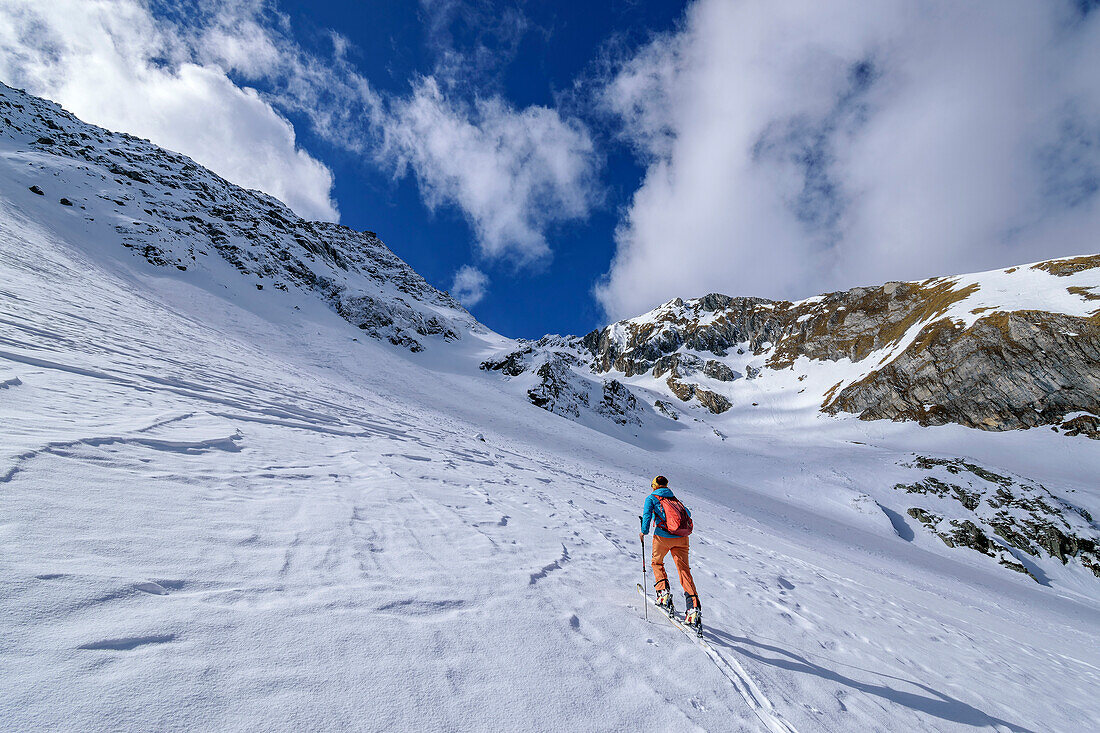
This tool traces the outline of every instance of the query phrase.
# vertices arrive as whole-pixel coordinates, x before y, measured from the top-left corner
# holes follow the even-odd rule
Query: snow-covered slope
[[[27,190],[58,209],[51,214],[67,220],[114,251],[120,245],[151,264],[189,273],[186,280],[218,289],[238,290],[245,281],[249,287],[313,293],[328,302],[340,315],[370,335],[419,352],[433,338],[457,341],[465,331],[485,331],[451,296],[437,291],[372,234],[325,222],[306,222],[269,195],[236,187],[185,157],[129,135],[115,133],[84,123],[54,104],[0,84],[0,144],[5,154],[12,190]]]
[[[783,391],[721,414],[670,403],[676,421],[650,412],[660,381],[628,393],[585,375],[588,404],[570,421],[528,402],[541,377],[520,368],[508,383],[478,364],[523,347],[476,326],[445,300],[394,293],[415,314],[439,313],[456,324],[457,340],[410,330],[423,352],[366,337],[325,292],[273,276],[262,282],[214,251],[166,268],[121,246],[119,207],[100,190],[160,200],[168,194],[153,184],[121,184],[97,162],[54,153],[9,132],[0,137],[0,587],[0,730],[317,730],[914,730],[1080,731],[1093,729],[1100,711],[1100,584],[1078,554],[1032,555],[1011,544],[991,555],[947,545],[920,517],[940,516],[936,531],[951,539],[966,515],[991,524],[1007,509],[1012,533],[1052,508],[1078,538],[1095,531],[1100,508],[1096,443],[1043,430],[994,432],[828,416]],[[696,518],[692,557],[713,657],[652,615],[647,624],[633,586],[641,577],[636,515],[655,473],[668,475]],[[356,241],[343,256],[365,258],[353,268],[323,267],[352,290],[382,299],[390,282]],[[296,258],[316,273],[327,260],[302,256],[295,240],[240,239],[241,260]],[[162,252],[183,253],[191,235],[163,230],[142,235]],[[571,359],[567,340],[547,339],[541,346]],[[1032,577],[1005,569],[1005,560],[1023,565]]]

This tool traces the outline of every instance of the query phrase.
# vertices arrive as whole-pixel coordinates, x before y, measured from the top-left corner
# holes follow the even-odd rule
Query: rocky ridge
[[[42,171],[42,178],[29,187],[29,195],[56,197],[59,205],[80,210],[88,221],[109,219],[119,244],[153,265],[182,271],[205,266],[204,260],[220,258],[260,289],[299,290],[318,294],[340,315],[370,335],[414,351],[423,350],[431,338],[458,340],[464,332],[485,330],[454,298],[434,288],[385,246],[373,232],[360,232],[337,224],[305,221],[273,197],[231,184],[185,156],[165,150],[145,140],[86,124],[57,105],[0,84],[0,145],[13,149]],[[49,171],[65,165],[69,182],[63,185]]]

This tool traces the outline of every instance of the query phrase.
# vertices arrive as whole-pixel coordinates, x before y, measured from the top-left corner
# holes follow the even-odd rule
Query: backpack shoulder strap
[[[665,531],[669,531],[667,525],[667,511],[666,502],[670,502],[674,500],[674,497],[666,497],[654,493],[653,495],[656,499],[656,503],[660,506],[661,514],[656,523],[658,527]]]

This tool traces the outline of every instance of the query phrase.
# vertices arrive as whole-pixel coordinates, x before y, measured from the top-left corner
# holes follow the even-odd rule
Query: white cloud
[[[456,272],[450,292],[455,298],[468,307],[472,307],[482,300],[487,293],[489,279],[485,273],[470,265],[464,265]]]
[[[435,58],[434,72],[413,82],[410,95],[390,97],[374,108],[374,118],[384,142],[375,158],[395,169],[399,177],[412,170],[424,201],[431,210],[451,205],[460,210],[472,228],[480,255],[488,260],[507,260],[518,267],[543,265],[553,253],[546,237],[555,224],[585,218],[600,196],[597,178],[599,163],[588,127],[578,119],[564,117],[556,110],[537,105],[517,109],[501,96],[504,72],[515,59],[522,39],[532,28],[521,7],[484,0],[420,0],[428,46]]]
[[[213,23],[197,32],[183,31],[152,16],[145,4],[136,0],[0,0],[0,79],[56,101],[84,120],[112,129],[129,132],[186,155],[237,184],[268,192],[308,219],[339,220],[331,194],[333,179],[330,169],[297,146],[293,126],[253,90],[233,83],[225,73],[230,68],[254,79],[290,62],[278,42],[238,6],[234,15],[213,16]]]
[[[551,253],[544,233],[553,223],[586,217],[593,197],[595,168],[592,142],[585,128],[576,122],[562,119],[556,111],[535,105],[518,111],[498,97],[477,100],[471,107],[448,100],[432,76],[418,81],[410,97],[392,101],[390,115],[383,121],[385,141],[382,157],[394,163],[400,172],[408,165],[415,173],[425,202],[432,208],[453,203],[461,209],[474,230],[483,256],[509,259],[521,265],[537,263]]]
[[[317,136],[399,174],[414,173],[428,207],[456,206],[469,222],[482,255],[523,265],[538,264],[550,255],[546,232],[557,223],[586,217],[593,197],[596,166],[589,131],[580,123],[539,105],[516,110],[497,95],[475,98],[476,78],[460,85],[457,71],[466,66],[455,49],[443,54],[444,92],[434,76],[415,81],[408,95],[379,95],[349,61],[350,44],[333,32],[331,55],[325,58],[303,50],[293,37],[289,21],[264,0],[195,0],[182,18],[170,2],[157,5],[167,13],[154,15],[144,0],[0,0],[0,78],[56,101],[87,121],[144,137],[185,154],[237,184],[269,192],[307,218],[337,220],[330,169],[297,146],[294,128],[278,110],[305,115]],[[492,25],[478,44],[479,53],[491,47],[513,48],[523,30],[522,16],[507,16]],[[265,82],[265,96],[233,82],[232,78]],[[464,8],[446,4],[428,9],[450,19]],[[467,21],[490,18],[484,7]]]
[[[615,260],[595,293],[611,317],[631,316],[670,298],[711,292],[796,298],[830,289],[994,267],[1053,256],[1096,251],[1100,221],[1100,13],[1083,14],[1078,3],[1017,0],[960,4],[951,0],[816,1],[698,0],[688,11],[681,30],[656,39],[623,64],[603,90],[603,103],[622,121],[622,133],[648,167],[617,232]]]
[[[420,0],[421,16],[425,21],[427,42],[436,59],[433,77],[446,89],[499,87],[504,70],[515,58],[521,43],[531,26],[522,8],[522,3],[513,5],[497,0]]]

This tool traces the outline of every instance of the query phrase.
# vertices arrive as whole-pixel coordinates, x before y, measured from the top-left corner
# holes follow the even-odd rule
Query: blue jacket
[[[653,529],[656,536],[667,538],[675,538],[676,536],[663,530],[657,525],[666,522],[664,511],[657,497],[674,498],[673,492],[668,487],[660,487],[647,496],[641,519],[641,532],[648,535],[651,523],[655,525]],[[686,511],[690,518],[690,510]]]

